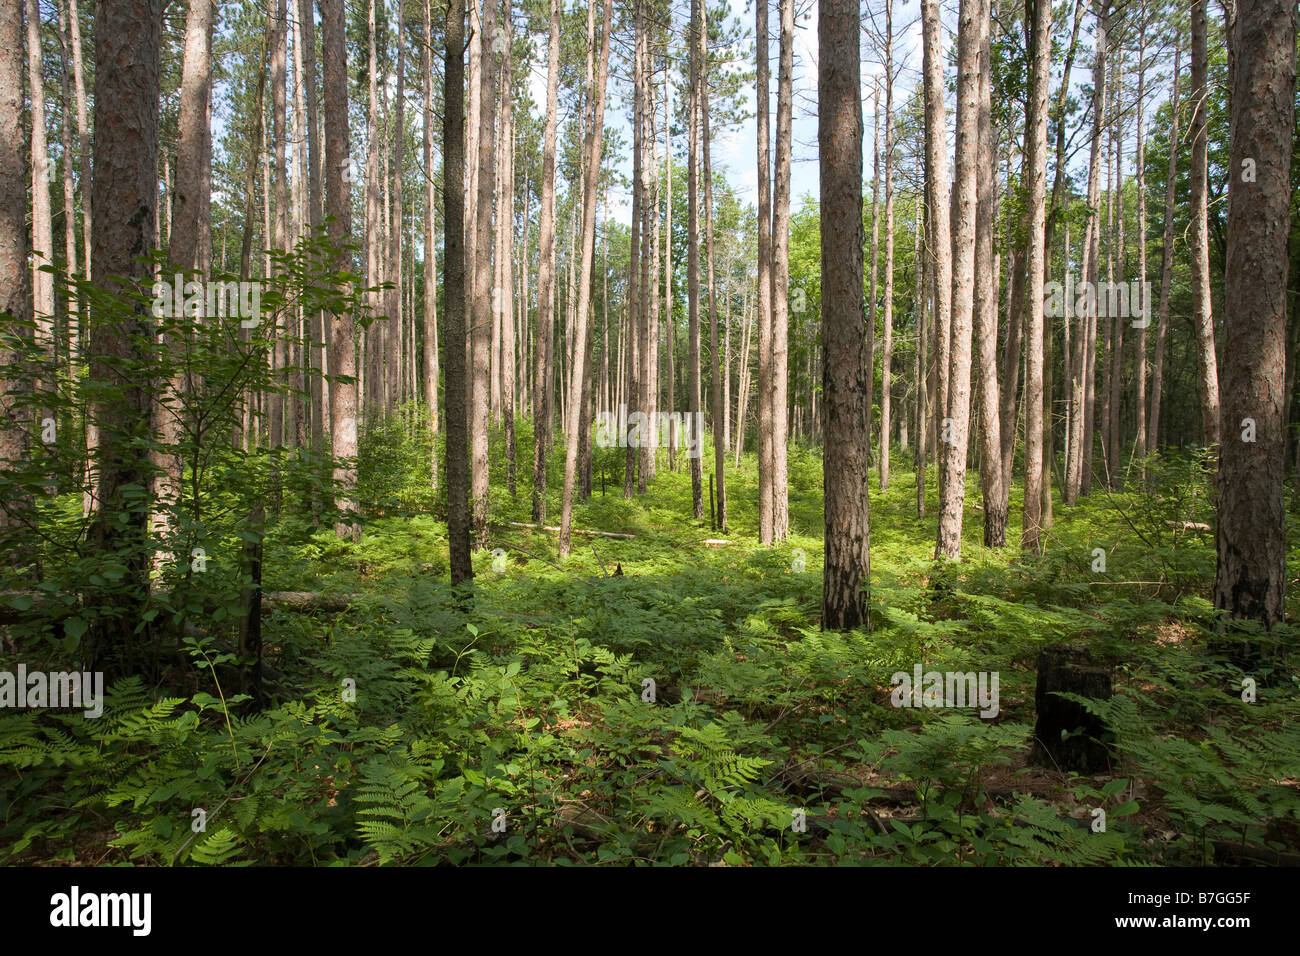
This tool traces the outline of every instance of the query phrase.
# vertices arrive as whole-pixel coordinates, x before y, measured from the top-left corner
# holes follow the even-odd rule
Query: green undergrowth
[[[263,567],[265,589],[352,595],[347,611],[304,613],[279,608],[263,620],[267,664],[280,674],[262,711],[222,681],[234,616],[209,617],[188,642],[189,673],[152,687],[136,677],[110,687],[100,719],[62,712],[0,711],[0,857],[4,862],[182,864],[420,864],[463,863],[812,865],[1204,864],[1300,854],[1300,698],[1294,661],[1274,653],[1242,672],[1212,645],[1213,536],[1186,523],[1214,523],[1208,483],[1195,459],[1148,462],[1148,484],[1093,492],[1068,509],[1059,501],[1041,558],[1019,552],[1020,488],[1013,491],[1007,549],[984,548],[975,473],[968,486],[963,562],[943,567],[932,560],[938,494],[931,468],[925,518],[916,517],[914,474],[896,468],[887,492],[871,476],[871,629],[838,633],[819,630],[822,537],[820,453],[791,448],[791,539],[774,548],[757,545],[754,457],[728,473],[729,528],[709,529],[706,473],[703,520],[692,517],[689,461],[670,472],[664,451],[647,496],[623,499],[620,449],[596,449],[592,499],[575,507],[575,528],[634,536],[574,535],[574,554],[561,561],[554,533],[512,525],[530,522],[531,438],[522,423],[516,497],[509,494],[499,436],[494,436],[490,548],[476,553],[472,608],[464,611],[448,584],[444,505],[400,431],[372,438],[375,456],[361,477],[371,513],[360,543],[342,542],[288,505],[269,531]],[[1030,766],[1037,655],[1047,643],[1082,643],[1116,662],[1113,699],[1091,704],[1112,727],[1116,759],[1110,772],[1086,777]],[[974,709],[893,707],[891,675],[922,670],[998,672],[999,713],[983,720]],[[547,524],[558,523],[561,449],[552,456]],[[1296,637],[1285,627],[1266,638],[1282,647]],[[1253,703],[1241,699],[1246,677],[1258,687]]]

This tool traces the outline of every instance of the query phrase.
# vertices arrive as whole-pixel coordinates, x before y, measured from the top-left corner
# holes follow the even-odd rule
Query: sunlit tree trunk
[[[573,343],[574,372],[569,384],[570,392],[565,432],[566,438],[566,460],[558,548],[560,556],[567,557],[571,551],[571,528],[578,453],[578,422],[582,393],[590,301],[592,264],[594,260],[594,234],[609,59],[612,36],[612,0],[605,0],[603,10],[603,26],[599,62],[596,70],[592,117],[584,145],[587,163],[583,184],[581,252],[583,265],[578,282],[578,304]]]

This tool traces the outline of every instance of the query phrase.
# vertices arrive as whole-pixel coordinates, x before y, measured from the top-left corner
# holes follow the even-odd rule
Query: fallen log
[[[620,539],[634,539],[635,535],[627,533],[619,533],[577,529],[573,527],[571,534],[591,536],[599,536]],[[557,533],[561,531],[560,527],[516,522],[507,522],[512,527],[528,528],[536,530],[538,529]]]
[[[348,593],[337,593],[286,591],[263,591],[261,595],[261,614],[266,615],[276,608],[297,613],[310,613],[315,612],[336,613],[345,611],[363,595]],[[33,591],[0,591],[0,625],[18,623],[42,612],[41,592]],[[32,598],[32,603],[22,610],[12,606],[8,601],[18,597]],[[73,608],[67,608],[69,613],[73,613]]]

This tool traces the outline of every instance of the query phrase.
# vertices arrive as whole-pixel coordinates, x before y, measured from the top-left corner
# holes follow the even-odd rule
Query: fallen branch
[[[571,529],[571,534],[606,537],[620,539],[632,539],[636,537],[634,534],[606,532],[591,530]],[[516,522],[507,522],[510,526],[515,527],[544,530],[557,533],[561,531],[560,527]]]

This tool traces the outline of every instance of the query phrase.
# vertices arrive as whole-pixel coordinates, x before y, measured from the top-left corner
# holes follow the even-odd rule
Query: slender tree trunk
[[[885,12],[886,34],[885,64],[886,70],[885,153],[885,263],[881,376],[881,412],[879,468],[881,490],[885,492],[889,487],[892,384],[894,262],[894,183],[893,176],[894,154],[893,91],[893,49],[892,4],[886,4]]]
[[[592,271],[597,193],[603,135],[605,103],[612,30],[612,0],[604,0],[602,36],[599,61],[596,72],[592,119],[584,145],[587,163],[583,185],[581,253],[583,264],[579,280],[577,317],[573,344],[574,372],[570,382],[570,396],[566,426],[566,461],[558,549],[561,558],[571,553],[571,528],[578,453],[578,421],[582,395]]]
[[[645,252],[644,225],[645,218],[644,119],[646,92],[646,78],[643,66],[647,39],[647,27],[643,0],[637,0],[634,11],[635,29],[633,64],[634,101],[632,127],[632,198],[627,305],[627,401],[628,417],[625,435],[624,497],[632,497],[637,487],[636,476],[639,457],[638,443],[644,438],[647,424],[636,425],[631,416],[642,416],[641,345],[644,271],[642,267]],[[594,51],[589,43],[589,65]]]
[[[727,445],[723,431],[725,414],[720,367],[718,320],[714,267],[714,234],[711,150],[711,122],[708,83],[707,4],[701,3],[701,24],[696,82],[699,86],[700,96],[704,190],[704,203],[711,361],[711,409],[716,495],[716,519],[718,531],[727,531],[727,503],[725,479],[725,460]]]
[[[977,224],[977,145],[980,96],[980,55],[989,27],[989,8],[986,0],[962,0],[959,20],[957,110],[953,212],[952,316],[948,404],[943,441],[941,494],[936,556],[960,559],[971,407],[971,348],[974,315]]]
[[[472,579],[469,447],[469,424],[467,407],[466,328],[467,299],[465,241],[465,198],[467,194],[464,103],[465,77],[465,0],[449,0],[445,31],[443,144],[444,166],[444,296],[445,328],[443,361],[446,409],[445,465],[448,501],[447,517],[451,584],[455,586]]]
[[[32,316],[31,281],[27,251],[26,201],[28,186],[21,119],[23,103],[23,8],[18,3],[0,5],[0,319],[6,330],[0,341],[0,468],[19,470],[28,459],[31,413],[22,404],[32,383],[21,364],[20,345]],[[22,572],[38,558],[31,544],[35,523],[32,494],[21,490],[9,493],[0,512],[0,567]]]
[[[922,519],[925,515],[925,485],[927,446],[928,391],[926,379],[928,364],[926,275],[929,270],[927,245],[928,236],[924,234],[923,218],[924,206],[923,196],[916,197],[914,236],[914,301],[916,341],[913,375],[915,432],[913,450],[917,515]],[[924,161],[918,157],[917,179],[924,181]]]
[[[89,122],[78,7],[78,0],[68,0],[69,28],[72,52],[74,90],[77,104],[77,121],[79,136],[80,182],[82,193],[83,256],[84,274],[89,275],[91,267],[93,219],[90,204],[87,199],[92,190],[91,151],[91,135]]]
[[[349,122],[347,108],[347,60],[343,0],[320,0],[325,141],[325,211],[329,218],[328,233],[337,270],[351,269],[351,256],[343,247],[352,237],[351,218],[350,177],[345,174],[348,168]],[[342,512],[335,526],[338,537],[359,538],[361,530],[356,495],[356,474],[358,393],[353,314],[345,309],[331,318],[328,362],[332,380],[329,385],[331,439],[338,510]]]
[[[773,193],[772,338],[772,463],[773,541],[782,542],[789,534],[787,447],[788,438],[788,355],[789,269],[792,125],[792,76],[793,70],[794,0],[780,0],[781,29],[776,140]]]
[[[422,52],[423,92],[423,148],[425,172],[424,265],[423,352],[424,400],[427,412],[431,459],[431,480],[433,489],[438,487],[438,468],[434,438],[440,429],[438,393],[439,369],[438,319],[437,312],[435,219],[436,195],[433,132],[435,117],[433,85],[431,0],[424,0],[423,9],[424,45]]]
[[[1050,0],[1029,0],[1026,15],[1031,65],[1025,135],[1029,218],[1027,259],[1028,307],[1026,327],[1025,434],[1025,477],[1021,548],[1039,554],[1042,548],[1045,415],[1049,397],[1044,382],[1045,352],[1044,284],[1046,268],[1046,217],[1045,213],[1046,147],[1051,50],[1052,12]]]
[[[307,134],[309,223],[314,234],[322,225],[322,196],[317,88],[316,44],[313,0],[298,0],[298,17],[301,23],[302,53]],[[311,376],[309,386],[312,405],[312,448],[316,455],[324,455],[325,437],[330,431],[330,406],[329,389],[322,377],[328,367],[326,332],[326,313],[322,310],[308,316],[313,367],[321,374]]]
[[[939,4],[938,0],[921,0],[923,28],[923,58],[925,126],[925,177],[930,243],[934,272],[934,357],[936,369],[935,436],[937,440],[947,434],[942,419],[948,415],[949,395],[952,308],[952,268],[948,168],[944,98],[944,59]],[[947,471],[940,457],[936,457],[941,488]]]
[[[866,394],[865,398],[868,420],[868,461],[871,457],[870,426],[874,411],[874,388],[876,321],[878,297],[879,229],[880,212],[879,203],[881,160],[880,139],[879,80],[873,85],[872,98],[873,132],[873,166],[872,185],[869,290],[866,313],[867,319],[865,332],[866,376]]]
[[[28,80],[31,103],[31,191],[32,199],[31,252],[32,284],[36,341],[45,355],[52,359],[54,355],[53,325],[54,311],[54,276],[41,268],[55,264],[50,198],[50,162],[47,145],[42,40],[42,24],[38,0],[25,0],[27,20]],[[37,391],[54,388],[54,383],[40,376]],[[49,403],[42,400],[40,407],[45,410]]]
[[[1193,318],[1197,337],[1197,353],[1203,432],[1206,446],[1213,448],[1220,443],[1220,404],[1210,280],[1208,230],[1208,162],[1207,105],[1206,0],[1192,0],[1191,94],[1193,109],[1190,127],[1192,145],[1191,164],[1191,185],[1190,238],[1192,257]]]
[[[512,27],[509,7],[505,6],[502,20],[501,51],[501,90],[500,155],[503,166],[501,174],[502,191],[498,198],[499,219],[498,224],[497,257],[500,267],[499,299],[497,310],[501,325],[501,403],[506,451],[507,488],[513,498],[517,493],[516,476],[515,418],[516,347],[512,315],[515,294],[513,276],[514,242],[514,201],[515,187],[513,97],[514,83],[512,49]]]
[[[976,122],[976,187],[973,331],[979,366],[978,390],[979,420],[979,459],[981,491],[984,508],[984,543],[987,548],[1005,546],[1008,503],[1002,459],[997,343],[998,305],[995,281],[998,267],[993,252],[995,170],[991,113],[991,60],[989,31],[984,29],[978,54],[978,112]]]
[[[768,546],[773,543],[773,492],[772,457],[773,423],[771,355],[772,325],[771,248],[772,244],[770,131],[769,0],[755,0],[756,31],[757,163],[758,184],[757,241],[758,406],[757,436],[759,497],[759,542]]]
[[[474,550],[486,549],[488,539],[489,495],[489,412],[491,387],[490,370],[493,313],[493,191],[495,180],[494,134],[497,117],[497,20],[509,0],[484,0],[479,19],[482,37],[480,84],[475,248],[473,258],[473,286],[471,315],[472,395],[470,406],[471,511]]]
[[[1144,0],[1140,9],[1138,80],[1136,105],[1136,182],[1138,249],[1138,287],[1141,291],[1141,310],[1131,310],[1140,317],[1134,324],[1138,331],[1136,351],[1137,361],[1134,410],[1136,419],[1134,454],[1144,456],[1147,445],[1147,331],[1151,316],[1151,305],[1147,291],[1147,274],[1145,148],[1144,131],[1146,50],[1147,7]],[[1171,153],[1175,152],[1175,139],[1170,139]],[[1143,479],[1147,473],[1143,466]]]
[[[1162,247],[1162,274],[1156,340],[1153,357],[1149,424],[1146,451],[1149,455],[1158,448],[1163,384],[1163,373],[1166,348],[1173,261],[1174,221],[1179,135],[1179,114],[1178,97],[1180,82],[1181,29],[1175,32],[1175,55],[1172,88],[1170,97],[1171,115],[1170,145],[1166,185]]]
[[[401,338],[405,323],[403,308],[403,200],[405,89],[405,1],[399,0],[396,36],[397,53],[394,114],[390,148],[391,220],[387,255],[386,278],[394,287],[388,291],[385,323],[387,383],[385,406],[390,413],[401,404],[404,363]]]
[[[700,284],[699,137],[700,98],[699,77],[700,36],[703,29],[702,0],[692,0],[689,62],[692,79],[691,87],[688,174],[688,371],[689,375],[688,400],[693,509],[693,518],[703,518],[702,461],[703,437],[699,422],[701,415],[700,388],[700,338],[699,315]]]
[[[188,276],[192,269],[206,274],[208,264],[199,261],[199,237],[210,229],[210,206],[203,194],[205,166],[210,160],[205,147],[208,134],[207,114],[211,85],[210,52],[214,10],[212,0],[191,0],[187,14],[178,118],[175,185],[171,199],[173,209],[169,259],[171,269]],[[154,510],[151,526],[162,548],[157,557],[158,566],[171,563],[172,514],[179,504],[183,467],[182,436],[182,408],[183,374],[179,369],[161,385],[161,393],[152,408],[152,425],[161,445],[153,455],[156,471],[153,484]],[[161,346],[173,353],[182,346],[178,335],[165,335]]]
[[[538,284],[537,345],[535,350],[534,383],[535,397],[532,516],[534,523],[544,523],[546,511],[546,465],[550,442],[552,358],[552,345],[554,337],[554,286],[556,267],[555,228],[555,174],[557,127],[560,26],[560,0],[550,0],[550,20],[548,46],[547,107],[543,152],[541,207],[539,214],[539,261]]]

